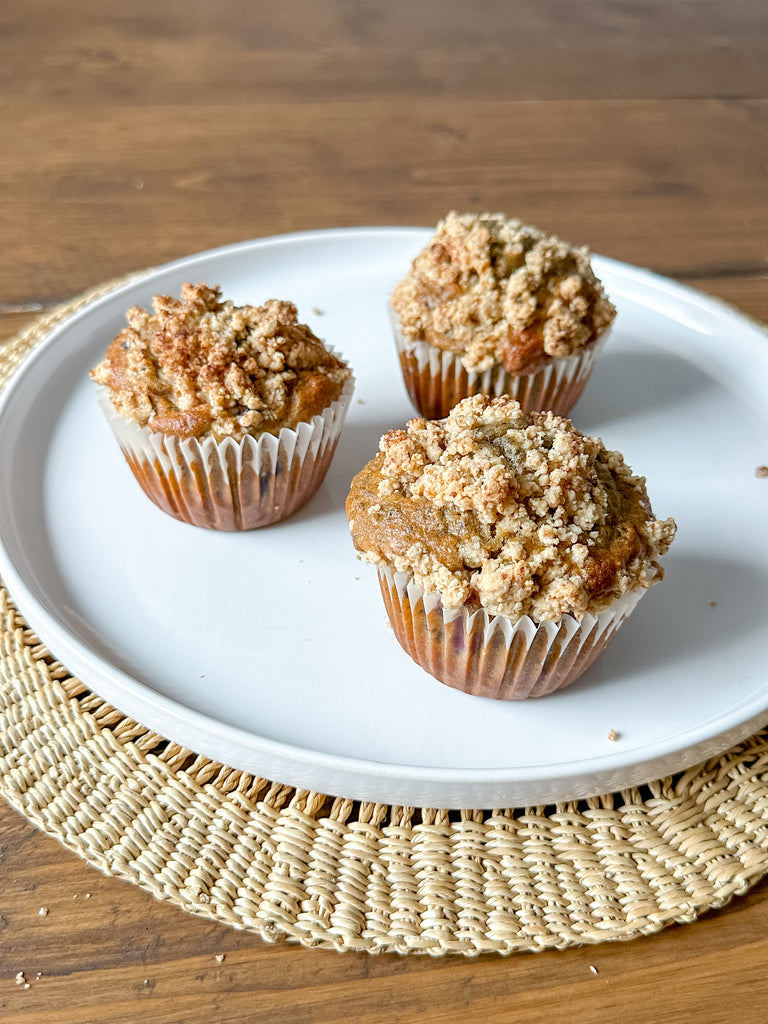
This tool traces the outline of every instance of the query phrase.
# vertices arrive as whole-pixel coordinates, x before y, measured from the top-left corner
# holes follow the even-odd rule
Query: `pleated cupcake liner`
[[[469,370],[464,366],[459,355],[426,342],[412,339],[404,334],[394,313],[390,311],[403,379],[412,403],[422,416],[428,419],[443,419],[459,401],[472,395],[483,394],[492,397],[508,395],[517,400],[526,412],[549,410],[559,416],[567,416],[581,396],[605,345],[609,332],[605,333],[582,350],[571,356],[552,359],[545,367],[533,374],[511,374],[500,363],[482,372]]]
[[[248,435],[241,440],[184,438],[155,432],[117,413],[105,388],[99,388],[99,401],[134,476],[150,500],[170,516],[199,527],[225,531],[251,530],[284,520],[302,508],[318,490],[331,464],[355,387],[351,376],[338,399],[309,421],[300,423],[295,430],[283,427],[278,434]]]
[[[605,648],[640,600],[645,590],[640,588],[615,598],[607,608],[596,614],[586,614],[580,619],[568,613],[555,620],[538,623],[528,616],[513,620],[503,615],[491,615],[484,609],[446,608],[437,594],[426,591],[416,583],[410,573],[393,571],[386,563],[377,566],[381,591],[394,633],[403,650],[427,672],[444,684],[469,694],[500,700],[520,700],[543,696],[565,688],[581,676]]]

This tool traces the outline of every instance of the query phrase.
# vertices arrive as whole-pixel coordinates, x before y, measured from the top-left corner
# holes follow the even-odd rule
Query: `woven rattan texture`
[[[257,933],[269,941],[285,939],[343,950],[476,954],[541,950],[634,937],[688,921],[744,892],[768,871],[768,731],[681,776],[580,803],[541,808],[458,811],[365,804],[283,786],[206,760],[130,720],[88,690],[51,656],[21,619],[8,592],[0,587],[0,793],[30,821],[105,873],[126,879],[190,912]],[[110,287],[103,286],[41,318],[0,350],[0,388],[26,352],[63,318]]]

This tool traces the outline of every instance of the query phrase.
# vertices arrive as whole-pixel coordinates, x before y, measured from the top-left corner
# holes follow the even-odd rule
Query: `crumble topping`
[[[246,434],[278,433],[283,426],[294,429],[300,421],[309,420],[338,398],[351,372],[345,363],[329,352],[308,326],[299,323],[294,303],[271,299],[262,306],[234,306],[231,301],[222,301],[220,287],[183,284],[180,299],[164,295],[153,298],[154,314],[135,306],[127,312],[128,324],[109,345],[105,359],[90,372],[93,380],[108,388],[116,412],[154,430],[183,437],[211,435],[218,441],[228,436],[240,441]]]
[[[460,214],[454,211],[438,224],[434,237],[414,260],[408,274],[393,290],[391,302],[405,336],[458,353],[465,368],[481,372],[499,363],[512,373],[534,373],[554,357],[570,356],[600,337],[611,325],[616,311],[594,274],[587,248],[575,248],[562,240],[499,214]]]
[[[527,413],[510,397],[490,398],[480,395],[461,401],[444,420],[411,419],[405,429],[390,430],[381,438],[379,454],[354,478],[346,506],[353,542],[366,560],[410,572],[423,589],[439,593],[446,607],[475,606],[516,619],[526,614],[539,621],[599,611],[624,592],[651,586],[664,576],[657,559],[667,551],[677,529],[673,519],[654,519],[642,477],[634,476],[618,452],[606,450],[600,439],[583,435],[568,420],[547,412]]]

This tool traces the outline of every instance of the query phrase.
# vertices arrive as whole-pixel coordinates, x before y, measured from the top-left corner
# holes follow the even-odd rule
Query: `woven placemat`
[[[124,878],[185,910],[274,940],[283,939],[344,950],[477,954],[532,951],[631,938],[695,918],[745,892],[768,871],[768,731],[681,775],[578,803],[536,808],[461,811],[368,804],[293,788],[213,762],[130,720],[91,692],[49,653],[23,621],[6,590],[0,586],[0,793],[30,821],[108,875]],[[57,323],[117,282],[93,290],[41,317],[0,350],[0,388],[18,362]]]

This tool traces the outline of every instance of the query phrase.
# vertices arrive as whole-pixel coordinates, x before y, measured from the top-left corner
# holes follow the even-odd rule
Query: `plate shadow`
[[[768,619],[768,574],[751,564],[739,560],[719,558],[703,552],[700,556],[689,554],[674,556],[670,554],[664,561],[667,577],[659,584],[651,588],[601,657],[575,685],[587,687],[605,681],[608,676],[641,670],[645,674],[661,668],[691,663],[693,654],[700,659],[702,655],[722,660],[736,666],[740,663],[739,650],[756,641],[764,644]]]
[[[600,432],[606,424],[619,420],[624,421],[633,416],[663,413],[666,408],[680,405],[705,391],[717,389],[717,383],[701,370],[682,358],[666,352],[613,351],[609,349],[600,358],[573,415],[579,429],[587,433]]]

